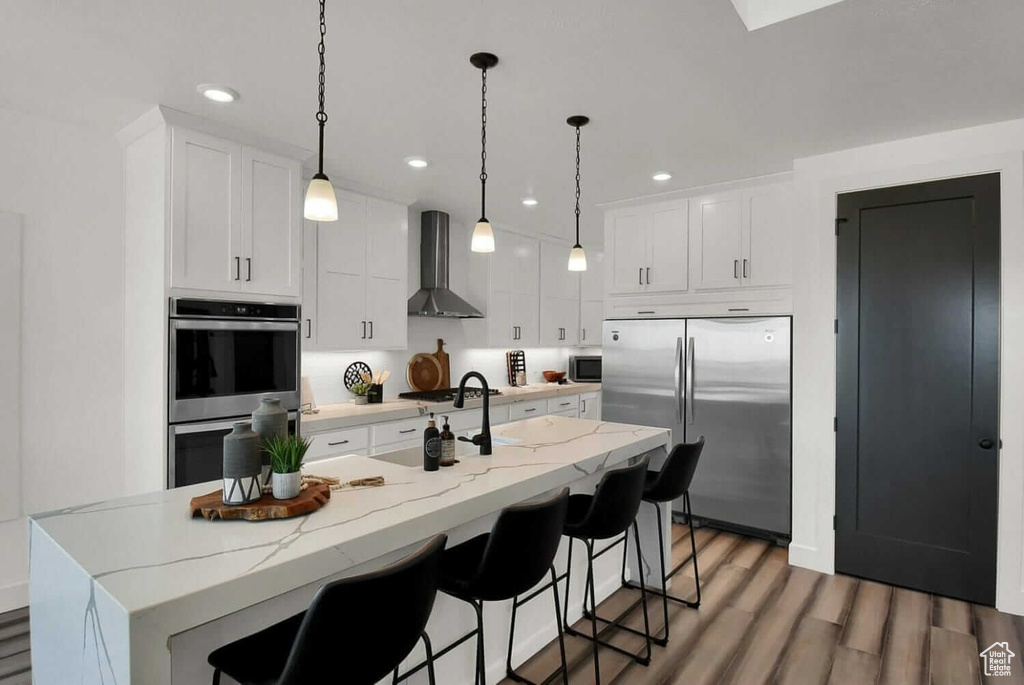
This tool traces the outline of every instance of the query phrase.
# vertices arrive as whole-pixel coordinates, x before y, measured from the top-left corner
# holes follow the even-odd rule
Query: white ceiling
[[[532,0],[459,2],[454,0],[328,0],[327,156],[344,177],[452,212],[458,220],[474,221],[478,212],[479,73],[467,63],[471,52],[489,49],[502,59],[490,76],[488,218],[531,230],[572,225],[574,132],[563,122],[569,114],[589,114],[593,123],[583,130],[584,243],[599,237],[601,222],[593,203],[790,169],[792,158],[888,139],[1024,116],[1024,4],[1018,0],[849,0],[749,33],[728,0]],[[115,131],[157,103],[233,124],[313,150],[315,146],[317,1],[309,0],[1,0],[0,11],[0,106]],[[196,93],[197,83],[219,82],[239,90],[242,100],[230,106],[209,104]],[[403,164],[408,155],[425,155],[431,168],[417,172]],[[675,174],[669,183],[653,183],[651,173],[662,169]],[[541,205],[529,211],[519,203],[525,195],[536,195]]]

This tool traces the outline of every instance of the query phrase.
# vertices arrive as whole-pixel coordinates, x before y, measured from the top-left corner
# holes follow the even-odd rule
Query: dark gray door
[[[999,174],[992,174],[840,195],[838,200],[837,405],[836,446],[837,470],[836,571],[991,605],[995,599],[998,456]]]

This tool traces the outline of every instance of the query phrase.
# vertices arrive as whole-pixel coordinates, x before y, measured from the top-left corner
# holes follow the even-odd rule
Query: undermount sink
[[[421,445],[371,455],[370,458],[402,466],[422,468],[423,464],[423,450]],[[467,457],[479,456],[479,447],[470,443],[462,441],[457,441],[455,451],[456,458],[461,460]],[[492,436],[492,443],[494,447],[514,445],[520,443],[520,439]]]

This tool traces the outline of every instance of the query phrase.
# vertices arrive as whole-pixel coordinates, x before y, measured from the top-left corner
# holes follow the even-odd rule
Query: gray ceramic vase
[[[262,496],[261,481],[260,436],[252,430],[251,422],[236,422],[231,433],[223,438],[223,502],[230,505],[241,504],[257,500]]]
[[[263,398],[257,410],[252,413],[252,428],[259,435],[261,443],[274,436],[283,437],[288,436],[288,412],[281,405],[280,398]],[[262,483],[267,484],[270,477],[270,456],[261,450],[262,454]]]

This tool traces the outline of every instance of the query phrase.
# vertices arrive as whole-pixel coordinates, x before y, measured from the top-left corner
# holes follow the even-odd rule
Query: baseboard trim
[[[803,545],[796,543],[789,544],[789,561],[790,565],[804,568],[831,575],[834,573],[834,558],[827,558],[819,548]]]

